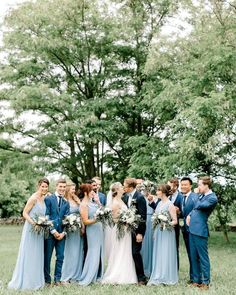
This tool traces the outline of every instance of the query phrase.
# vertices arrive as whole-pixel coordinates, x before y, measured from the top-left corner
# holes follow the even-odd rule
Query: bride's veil
[[[106,262],[108,261],[110,252],[111,251],[113,235],[114,235],[114,230],[115,232],[117,231],[109,226],[106,226],[105,229],[105,258]],[[116,182],[111,184],[110,189],[107,195],[107,200],[106,207],[112,209],[113,200],[112,193],[112,188],[113,186],[117,186],[121,185],[122,187],[122,184],[118,182]]]
[[[112,209],[112,193],[111,189],[110,189],[107,195],[107,199],[106,206],[107,207],[111,209]]]

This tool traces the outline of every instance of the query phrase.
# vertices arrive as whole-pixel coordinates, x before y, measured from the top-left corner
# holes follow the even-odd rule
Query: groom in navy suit
[[[181,227],[184,241],[187,252],[188,257],[190,266],[189,275],[190,275],[190,279],[189,283],[193,283],[193,271],[190,253],[189,232],[189,228],[187,224],[186,223],[186,219],[189,214],[193,209],[197,200],[198,196],[198,195],[192,192],[192,181],[190,177],[183,177],[180,182],[180,187],[182,195],[182,199],[181,208],[180,218],[183,218],[183,226]]]
[[[136,190],[137,182],[135,178],[126,178],[124,181],[124,190],[126,194],[122,198],[122,199],[129,209],[129,207],[134,206],[136,209],[136,213],[141,216],[142,220],[137,229],[135,233],[132,234],[132,253],[139,285],[146,285],[146,278],[144,274],[143,264],[142,257],[140,253],[142,246],[142,242],[145,234],[146,228],[146,217],[147,212],[146,201],[144,197],[140,192]]]
[[[55,285],[60,285],[62,267],[64,258],[64,254],[65,238],[66,234],[63,230],[62,221],[65,216],[69,214],[69,205],[68,201],[64,197],[66,186],[66,181],[63,179],[59,179],[56,184],[56,192],[53,194],[45,198],[46,209],[46,213],[49,217],[49,219],[53,221],[53,225],[51,229],[50,228],[50,233],[49,238],[45,240],[44,251],[44,269],[45,283],[49,285],[51,284],[50,267],[52,254],[55,247],[56,255],[56,262],[54,276],[54,281]]]
[[[194,208],[190,213],[187,218],[186,222],[189,226],[189,230],[190,252],[193,270],[193,285],[199,287],[204,290],[206,290],[209,288],[210,278],[210,262],[208,254],[208,241],[209,231],[207,222],[209,217],[216,205],[218,201],[217,197],[211,189],[212,184],[211,177],[205,176],[199,179],[198,185],[198,189],[200,194]]]

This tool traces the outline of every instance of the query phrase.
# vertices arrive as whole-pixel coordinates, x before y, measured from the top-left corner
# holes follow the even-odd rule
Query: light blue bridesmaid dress
[[[100,221],[96,223],[86,226],[87,244],[88,248],[86,257],[81,277],[80,276],[79,285],[86,286],[94,282],[100,281],[103,276],[104,270],[104,236],[103,227]],[[93,219],[95,213],[99,206],[91,201],[88,205],[88,215],[89,219]]]
[[[150,279],[147,285],[156,285],[161,284],[172,285],[178,282],[177,254],[176,245],[175,232],[173,229],[172,231],[166,230],[161,231],[158,225],[154,232],[153,256],[152,265],[152,271]],[[165,203],[159,202],[159,203],[155,211],[159,214],[162,212],[168,211],[169,205],[172,204],[169,200]]]
[[[150,207],[147,201],[147,213],[146,226],[146,230],[143,242],[142,241],[142,246],[141,253],[143,261],[144,271],[146,277],[150,277],[152,269],[152,263],[153,243],[153,234],[152,223],[151,219],[154,212],[153,208]]]
[[[83,238],[80,234],[80,231],[76,231],[78,232],[73,232],[68,234],[66,238],[65,245],[64,256],[64,260],[62,270],[62,274],[61,281],[78,281],[81,275],[82,271],[84,253],[83,248]],[[80,213],[80,209],[79,205],[75,206],[70,205],[70,214],[76,213],[78,214]]]
[[[16,264],[12,279],[8,284],[8,288],[17,289],[28,290],[26,289],[35,290],[43,287],[45,282],[44,279],[44,237],[43,235],[32,232],[32,225],[26,220],[23,228],[21,240]],[[46,209],[45,203],[41,204],[37,201],[36,203],[29,213],[30,217],[40,216],[45,215]]]

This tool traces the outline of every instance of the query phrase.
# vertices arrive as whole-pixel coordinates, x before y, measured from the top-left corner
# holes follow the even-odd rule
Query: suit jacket
[[[98,192],[99,199],[101,204],[104,206],[106,205],[106,195],[101,192]]]
[[[53,222],[53,227],[50,229],[51,231],[55,229],[56,231],[60,233],[63,232],[63,228],[62,221],[64,217],[70,213],[70,209],[69,202],[63,198],[62,199],[61,207],[59,211],[57,196],[54,194],[51,195],[45,198],[46,210],[46,215],[48,215],[50,220],[54,221]]]
[[[209,231],[207,222],[209,217],[216,205],[218,201],[217,197],[213,191],[212,193],[205,196],[199,195],[198,199],[193,209],[190,214],[190,222],[189,229],[190,233],[199,236],[204,237],[208,237],[209,235]]]
[[[179,192],[173,204],[175,206],[179,208],[181,212],[182,210],[182,201],[183,195]],[[158,199],[155,203],[154,201],[150,203],[149,202],[149,206],[155,210],[158,204],[161,200],[162,199]]]
[[[178,192],[178,194],[173,204],[174,206],[178,207],[181,212],[182,210],[182,202],[183,196],[181,192]]]
[[[141,216],[143,222],[140,223],[136,231],[136,234],[142,234],[143,236],[145,235],[146,227],[147,209],[146,201],[144,197],[140,192],[136,191],[134,195],[133,196],[131,203],[131,206],[135,206],[137,214]],[[122,199],[127,206],[128,206],[128,201],[129,197],[126,193],[122,198]]]
[[[192,192],[189,195],[184,208],[183,202],[184,204],[184,198],[182,195],[181,204],[181,211],[180,218],[183,218],[184,224],[183,228],[182,226],[182,231],[186,231],[189,232],[189,227],[186,223],[186,219],[187,217],[193,209],[194,208],[198,198],[198,195],[196,193]]]
[[[156,202],[152,201],[152,202],[148,204],[155,212],[155,210],[158,204],[161,200],[162,199],[157,199],[157,201]]]

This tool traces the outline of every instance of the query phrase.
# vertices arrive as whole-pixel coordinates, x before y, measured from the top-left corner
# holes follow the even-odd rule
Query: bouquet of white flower
[[[106,225],[113,226],[114,224],[112,216],[112,211],[111,209],[106,207],[104,208],[105,207],[101,207],[98,209],[97,210],[95,214],[95,218],[97,222],[101,222],[104,226]]]
[[[139,225],[142,220],[140,215],[136,214],[136,209],[135,207],[131,207],[128,209],[121,209],[120,212],[116,225],[117,225],[117,235],[118,239],[124,237],[125,233],[125,231],[133,232],[137,229]]]
[[[174,227],[171,223],[172,220],[170,215],[169,212],[165,211],[160,213],[159,214],[155,212],[152,217],[152,221],[153,229],[155,229],[159,223],[160,227],[160,229],[161,231],[166,230],[170,230],[170,231],[174,229]]]
[[[68,215],[63,219],[62,223],[64,227],[64,231],[68,233],[73,232],[75,232],[81,229],[82,225],[82,224],[81,220],[80,215],[74,213],[69,215]]]
[[[32,226],[32,231],[38,234],[40,234],[44,235],[45,238],[48,238],[50,231],[50,227],[54,226],[53,225],[53,222],[50,220],[48,215],[44,216],[39,216],[37,215],[32,218],[34,222],[34,224]]]

